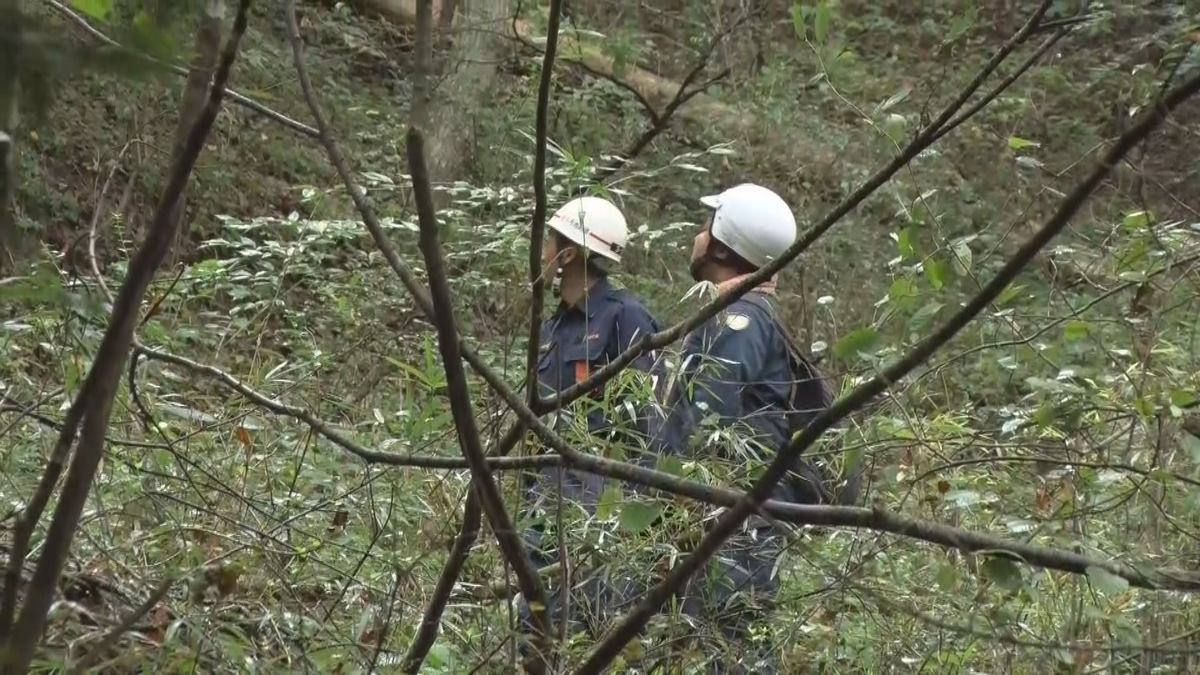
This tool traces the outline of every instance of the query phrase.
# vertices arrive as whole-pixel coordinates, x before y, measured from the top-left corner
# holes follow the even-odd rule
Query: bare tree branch
[[[376,639],[376,646],[373,651],[367,673],[374,673],[380,656],[387,641],[387,637],[392,624],[393,613],[396,605],[397,595],[402,579],[408,573],[397,565],[395,571],[395,577],[389,599],[385,617],[382,628],[378,631]]]
[[[438,316],[432,299],[404,262],[382,228],[372,206],[350,172],[346,161],[319,104],[304,61],[303,45],[296,20],[294,0],[286,0],[284,9],[294,63],[304,96],[320,132],[321,140],[331,161],[349,192],[366,225],[384,256],[424,314],[434,323],[438,324]],[[463,450],[473,470],[473,479],[491,485],[500,508],[495,517],[506,519],[492,522],[502,549],[515,567],[523,562],[529,567],[528,560],[513,560],[513,555],[524,555],[520,542],[510,526],[501,525],[508,520],[494,482],[488,474],[481,449],[476,454],[464,443]],[[490,367],[462,342],[455,331],[455,349],[478,371],[492,372]],[[522,575],[522,589],[532,601],[544,596],[539,579],[530,570]],[[542,602],[543,611],[538,619],[542,626],[542,635],[550,635]],[[410,142],[414,137],[419,146],[422,142],[420,132],[410,135]],[[420,157],[420,168],[424,169],[423,153]],[[481,505],[486,511],[488,506],[486,498]],[[419,192],[416,179],[414,175],[414,190]],[[473,418],[469,424],[474,427]],[[478,444],[477,433],[474,442]]]
[[[823,218],[817,225],[806,232],[778,258],[742,280],[728,292],[715,298],[691,316],[663,331],[645,335],[605,366],[597,370],[582,381],[555,396],[540,400],[534,408],[534,412],[543,413],[566,404],[612,379],[635,359],[650,350],[667,346],[712,317],[748,292],[773,276],[807,249],[845,216],[883,185],[937,139],[937,133],[1018,45],[1025,41],[1048,9],[1053,0],[1042,0],[1032,16],[1016,34],[1006,42],[963,90],[941,113],[938,118],[920,133],[887,165],[878,171]]]
[[[750,15],[745,14],[711,40],[697,62],[687,74],[672,99],[659,114],[652,111],[649,126],[619,157],[613,164],[599,171],[596,177],[596,182],[604,182],[635,159],[660,135],[668,128],[676,112],[689,101],[729,75],[731,70],[727,69],[692,89],[691,86],[708,65],[717,47],[742,24],[749,19]]]
[[[983,289],[945,324],[886,370],[854,390],[818,416],[782,450],[743,500],[720,517],[694,551],[669,573],[610,634],[605,637],[576,672],[582,674],[600,673],[641,630],[667,599],[677,591],[763,503],[797,457],[834,424],[877,396],[926,360],[947,343],[979,313],[998,297],[1032,259],[1064,228],[1118,161],[1163,121],[1169,113],[1200,89],[1200,73],[1169,94],[1113,145],[1093,170],[1063,201],[1058,210],[1037,233],[1030,238]]]
[[[1048,38],[1010,74],[1005,77],[994,87],[974,104],[947,122],[935,132],[931,141],[935,142],[951,132],[984,108],[988,106],[1032,67],[1077,24],[1065,24]],[[1034,31],[1039,33],[1038,29],[1046,24],[1040,24]]]
[[[92,366],[67,418],[70,423],[64,426],[45,474],[55,479],[42,481],[23,521],[36,524],[41,512],[32,508],[46,505],[82,418],[79,447],[67,475],[34,575],[15,627],[2,645],[5,673],[26,673],[45,625],[47,612],[57,590],[57,581],[67,556],[104,447],[107,428],[119,380],[133,337],[139,307],[148,286],[172,244],[178,222],[170,217],[215,121],[246,24],[250,0],[241,0],[233,30],[222,54],[206,106],[197,119],[184,150],[173,167],[164,193],[156,209],[148,236],[129,267],[129,272],[116,299],[108,326]],[[15,599],[15,589],[5,589],[5,597]]]
[[[1181,571],[1142,571],[1131,567],[1094,560],[1068,552],[1042,548],[934,523],[909,519],[882,511],[854,507],[802,505],[761,499],[753,508],[765,515],[798,525],[862,528],[894,533],[968,551],[989,550],[1008,551],[1031,564],[1082,574],[1089,565],[1103,568],[1139,587],[1200,591],[1200,575]],[[731,507],[743,507],[754,494],[698,483],[667,473],[574,450],[552,429],[547,426],[525,405],[518,395],[501,382],[495,382],[492,387],[499,391],[514,412],[552,449],[561,455],[566,467],[660,490],[710,504]],[[782,462],[785,472],[791,461],[783,461],[784,448],[773,467]],[[829,422],[830,426],[854,410],[848,411]],[[885,374],[871,382],[889,382]],[[861,387],[846,398],[855,396]]]
[[[137,346],[134,352],[147,358],[173,364],[215,379],[256,405],[273,413],[293,418],[303,423],[318,434],[368,463],[396,466],[432,469],[455,470],[468,469],[469,465],[464,458],[394,453],[369,449],[349,438],[307,410],[274,399],[250,387],[221,369],[157,349]],[[489,467],[493,470],[533,468],[558,464],[558,458],[551,456],[535,457],[496,457],[487,459]]]
[[[60,14],[74,23],[96,40],[106,45],[129,53],[147,62],[166,69],[182,77],[188,77],[190,71],[183,66],[166,63],[143,53],[125,47],[95,28],[84,18],[57,0],[45,0],[46,4]],[[292,119],[232,89],[226,88],[225,93],[231,101],[260,114],[292,130],[312,138],[319,138],[319,130]]]
[[[406,147],[420,232],[419,245],[425,261],[433,307],[432,313],[447,381],[447,391],[461,449],[471,467],[473,488],[478,495],[481,508],[489,521],[503,555],[515,571],[519,586],[530,605],[534,624],[535,660],[531,668],[540,674],[546,671],[552,630],[544,588],[505,507],[502,494],[488,470],[480,437],[475,421],[466,374],[459,348],[460,343],[438,230],[438,226],[425,157],[424,138],[419,126],[424,118],[424,109],[432,47],[432,0],[419,0],[417,7],[417,66],[412,119],[406,137]]]
[[[615,75],[596,68],[581,60],[566,62],[595,77],[603,79],[628,92],[638,101],[652,124],[657,124],[659,119],[659,113],[645,96],[635,87]],[[524,44],[530,45],[526,41]]]
[[[934,523],[909,519],[885,512],[851,507],[820,507],[768,501],[761,506],[764,513],[779,520],[799,525],[862,528],[899,534],[963,550],[999,550],[1012,552],[1030,564],[1077,573],[1089,566],[1102,567],[1140,587],[1190,590],[1195,583],[1187,573],[1175,571],[1144,572],[1051,549],[1045,549]],[[645,486],[717,506],[735,506],[745,496],[741,491],[706,485],[654,470],[572,450],[561,437],[535,417],[516,393],[509,388],[504,399],[556,453],[529,457],[487,457],[490,471],[562,464],[581,471]],[[368,462],[433,469],[466,469],[466,460],[454,458],[403,456],[369,451],[345,439],[320,419],[310,423],[311,414],[275,402],[216,369],[171,354],[142,348],[136,353],[171,363],[214,378],[266,410],[300,419],[316,432]],[[417,635],[432,631],[422,651],[414,648],[424,641],[415,639],[407,660],[406,672],[416,672],[413,659],[417,651],[426,653],[436,637],[436,626],[481,524],[477,496],[473,491],[466,502],[464,521],[429,606],[439,610],[434,616],[428,612]],[[520,424],[513,424],[496,445],[500,452],[513,446],[523,432]],[[1134,467],[1110,465],[1114,468],[1144,473]],[[939,467],[939,470],[970,463],[962,461]],[[979,461],[1018,461],[1007,457]],[[26,409],[13,405],[12,410]]]
[[[549,9],[548,30],[537,97],[535,124],[535,148],[533,172],[534,208],[532,219],[528,259],[530,283],[530,320],[527,349],[526,374],[529,401],[532,405],[540,397],[537,376],[537,367],[540,351],[545,282],[543,277],[542,252],[547,215],[546,160],[549,117],[549,103],[561,13],[561,0],[551,0]]]
[[[413,675],[419,672],[421,666],[437,638],[444,609],[449,602],[459,576],[480,531],[482,512],[476,491],[471,490],[467,498],[464,512],[463,521],[431,597],[424,615],[404,661],[403,672]]]
[[[196,116],[202,108],[206,98],[207,90],[220,49],[222,23],[225,12],[224,0],[205,0],[194,38],[194,52],[179,108],[179,113],[172,150],[172,161],[181,153]],[[179,220],[185,217],[188,197],[186,188],[175,205],[172,217]],[[189,222],[183,221],[177,227],[177,237],[183,241],[188,236]],[[174,265],[174,259],[166,261],[168,266]],[[89,248],[96,239],[89,237]],[[153,309],[147,315],[147,319],[153,314]],[[160,297],[167,297],[169,290]]]
[[[665,107],[663,111],[639,137],[631,144],[629,148],[620,154],[618,161],[599,171],[596,178],[597,182],[604,182],[630,163],[638,156],[659,136],[668,128],[670,122],[677,110],[694,97],[704,92],[713,85],[727,77],[731,71],[727,69],[693,89],[687,90],[687,81],[682,85],[671,102]],[[695,69],[688,79],[699,71]]]

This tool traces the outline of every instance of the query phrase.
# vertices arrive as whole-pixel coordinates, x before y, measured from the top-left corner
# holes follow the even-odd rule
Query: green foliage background
[[[1196,257],[1200,252],[1199,116],[1193,103],[1120,168],[1062,238],[942,355],[818,449],[835,458],[863,456],[871,468],[871,505],[1136,565],[1196,569],[1200,448]],[[54,615],[45,668],[89,645],[89,613],[116,617],[169,572],[192,579],[147,619],[113,665],[166,670],[362,672],[376,658],[382,671],[398,668],[460,519],[465,474],[367,466],[291,419],[267,415],[209,378],[160,360],[145,359],[118,399],[109,451],[63,589],[79,603]],[[319,146],[238,107],[226,107],[196,173],[189,199],[192,239],[180,268],[163,271],[141,334],[145,343],[223,369],[250,386],[330,420],[363,445],[400,452],[458,455],[433,336],[372,246]],[[1198,68],[1196,3],[1120,2],[1094,6],[1093,15],[985,111],[927,152],[844,221],[780,280],[787,314],[801,343],[827,354],[825,365],[848,388],[898,356],[989,278],[1136,111],[1152,104],[1164,81]],[[619,280],[644,299],[664,324],[682,318],[696,304],[685,269],[691,238],[703,215],[696,198],[745,178],[773,186],[791,200],[802,226],[812,223],[881,164],[968,79],[1024,18],[1030,2],[843,2],[769,4],[749,35],[737,34],[715,56],[734,71],[708,93],[739,112],[739,127],[677,121],[610,190],[638,229]],[[1077,577],[866,532],[804,533],[780,565],[786,590],[773,638],[792,672],[1187,672],[1199,614],[1187,596],[1131,589],[1098,569]],[[115,164],[116,187],[99,219],[96,260],[110,287],[118,284],[162,186],[182,81],[116,53],[92,52],[66,23],[40,6],[29,25],[44,45],[38,102],[21,126],[17,216],[29,244],[20,273],[2,285],[0,496],[13,512],[28,498],[54,438],[53,425],[85,372],[109,311],[90,270],[88,236],[100,188]],[[537,55],[512,48],[505,52],[495,93],[471,109],[472,162],[459,181],[441,186],[443,233],[461,324],[483,353],[516,382],[523,363],[526,257]],[[347,149],[395,239],[418,266],[402,142],[407,113],[409,42],[399,29],[338,4],[303,8],[311,69]],[[551,207],[589,186],[589,178],[647,125],[637,102],[613,83],[564,66],[557,77],[552,119]],[[658,12],[613,0],[576,4],[569,24],[627,68],[633,63],[681,78],[710,34],[704,5],[662,2]],[[506,671],[509,607],[480,595],[505,575],[499,556],[484,535],[447,613],[426,672]],[[650,573],[671,557],[678,535],[706,515],[697,505],[670,511],[614,493],[598,519],[571,518],[570,537]],[[306,120],[277,7],[259,2],[233,77],[236,89],[292,117]],[[197,7],[91,0],[72,3],[115,39],[165,58],[185,52]],[[680,463],[662,468],[717,483],[741,468]],[[504,426],[482,384],[474,388],[490,439]],[[635,649],[654,649],[680,622],[667,615]],[[671,514],[661,531],[642,532],[647,514]],[[37,401],[41,421],[13,413]],[[1061,2],[1050,17],[1072,17],[1073,3]],[[524,10],[534,26],[544,22],[540,5]]]

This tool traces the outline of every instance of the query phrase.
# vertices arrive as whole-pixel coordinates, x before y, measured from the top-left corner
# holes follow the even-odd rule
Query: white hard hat
[[[618,207],[605,199],[589,196],[575,199],[568,202],[558,209],[549,220],[547,225],[570,241],[581,246],[586,250],[614,262],[620,262],[622,251],[627,243],[628,231],[626,220]]]
[[[711,236],[735,252],[754,266],[761,267],[778,258],[794,243],[797,231],[794,215],[785,201],[776,193],[762,186],[748,183],[730,188],[719,194],[701,198],[701,202],[714,210]]]

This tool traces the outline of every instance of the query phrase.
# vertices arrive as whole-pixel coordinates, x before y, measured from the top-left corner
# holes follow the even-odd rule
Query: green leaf
[[[996,306],[1002,306],[1013,300],[1025,287],[1024,285],[1013,285],[1006,288],[997,298],[995,302]]]
[[[1074,320],[1068,322],[1064,328],[1064,338],[1069,342],[1076,342],[1087,338],[1090,331],[1089,325],[1082,321]]]
[[[596,511],[597,518],[604,520],[610,518],[616,509],[621,504],[623,496],[621,488],[615,485],[607,488],[602,494],[597,504]]]
[[[1010,558],[1001,556],[990,556],[983,564],[981,568],[986,578],[1001,588],[1012,591],[1022,587],[1023,581],[1020,568],[1016,562]]]
[[[969,272],[972,265],[972,252],[967,242],[963,241],[959,241],[952,245],[954,254],[952,261],[956,273],[961,276],[966,276]]]
[[[173,37],[166,31],[162,29],[151,15],[145,11],[139,11],[133,19],[133,44],[141,50],[161,59],[171,59],[177,51]]]
[[[907,259],[915,257],[916,253],[912,238],[911,228],[906,228],[898,233],[897,242],[898,251],[903,258]]]
[[[828,5],[823,1],[818,3],[815,14],[814,21],[814,34],[816,43],[819,45],[824,43],[828,33],[830,21],[830,15]]]
[[[16,305],[20,303],[43,304],[65,304],[69,297],[63,285],[59,273],[49,265],[40,265],[34,274],[24,278],[19,278],[13,283],[0,284],[0,303]]]
[[[947,37],[943,40],[943,44],[954,42],[967,33],[975,23],[978,17],[978,9],[972,5],[965,13],[959,14],[951,24],[947,32]]]
[[[903,141],[907,132],[907,120],[901,115],[894,113],[888,113],[884,119],[883,124],[883,130],[890,140],[897,143]]]
[[[1175,389],[1170,394],[1170,400],[1171,404],[1181,408],[1193,407],[1197,401],[1196,393],[1191,391],[1180,389]]]
[[[936,290],[941,290],[945,285],[950,276],[950,267],[943,261],[932,258],[925,262],[923,266],[924,273],[931,286]]]
[[[953,565],[947,563],[939,566],[936,579],[939,586],[943,591],[950,592],[954,590],[958,584],[958,573],[956,569]]]
[[[672,455],[661,455],[656,462],[656,470],[678,476],[683,477],[686,473],[683,462],[679,457]]]
[[[793,4],[791,12],[794,30],[797,37],[802,40],[805,39],[806,32],[805,15],[804,9],[800,1],[798,0]]]
[[[636,534],[644,531],[648,528],[661,516],[662,506],[656,502],[631,501],[624,504],[621,510],[618,521],[620,528],[627,532]]]
[[[1128,229],[1141,229],[1147,227],[1153,223],[1154,219],[1152,214],[1146,211],[1135,211],[1124,216],[1123,221],[1124,226]]]
[[[865,444],[858,444],[845,453],[843,473],[847,473],[849,469],[860,466],[865,455]]]
[[[1008,146],[1013,150],[1019,150],[1026,147],[1040,147],[1040,143],[1014,136],[1013,136],[1008,139]]]
[[[1096,566],[1087,566],[1086,573],[1092,586],[1101,592],[1107,595],[1118,595],[1126,591],[1129,586],[1129,581],[1103,568]]]
[[[908,278],[899,278],[892,283],[889,289],[889,298],[894,301],[901,302],[917,297],[919,293],[916,282]]]
[[[102,21],[106,19],[110,13],[113,6],[113,0],[71,0],[71,5],[76,9],[91,17]]]
[[[847,334],[836,343],[834,351],[837,356],[844,358],[855,356],[861,352],[870,351],[878,339],[877,331],[871,327],[864,327]]]
[[[1040,428],[1045,428],[1049,427],[1054,423],[1058,416],[1058,410],[1052,401],[1044,401],[1041,406],[1037,409],[1032,417],[1032,421]]]
[[[914,331],[919,331],[927,325],[945,305],[939,302],[932,302],[921,307],[918,311],[914,313],[910,321],[910,329]]]
[[[1193,462],[1200,463],[1200,439],[1186,432],[1182,433],[1182,439],[1181,443]]]
[[[906,88],[894,94],[881,104],[878,109],[877,112],[881,113],[886,112],[891,108],[903,101],[909,96],[911,89]]]
[[[1155,415],[1157,408],[1153,399],[1149,396],[1143,396],[1134,401],[1132,405],[1133,409],[1142,417],[1149,418]]]

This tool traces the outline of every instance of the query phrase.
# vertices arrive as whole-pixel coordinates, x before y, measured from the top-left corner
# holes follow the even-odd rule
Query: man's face
[[[694,281],[700,281],[704,279],[704,273],[707,261],[707,254],[709,245],[711,238],[711,232],[712,218],[710,217],[702,229],[694,239],[693,248],[689,267],[691,275]]]

